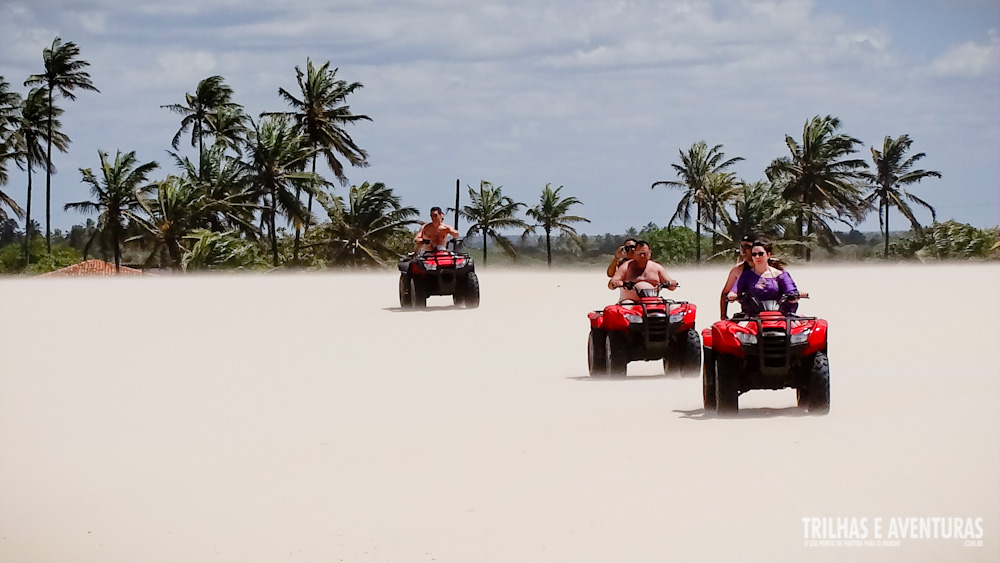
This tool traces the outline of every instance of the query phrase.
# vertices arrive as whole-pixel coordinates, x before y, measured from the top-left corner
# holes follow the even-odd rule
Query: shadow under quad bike
[[[685,301],[674,301],[660,297],[659,293],[664,285],[657,285],[652,288],[635,290],[639,297],[635,300],[625,300],[588,314],[591,328],[588,340],[588,368],[591,376],[625,376],[629,361],[650,360],[662,360],[665,374],[697,375],[701,362],[701,340],[695,326],[696,305]],[[627,289],[635,289],[635,282],[626,282],[623,286]]]
[[[779,300],[759,301],[744,294],[740,296],[741,302],[754,301],[760,313],[752,315],[736,314],[733,318],[719,321],[701,332],[704,344],[703,399],[705,411],[716,410],[719,416],[735,416],[738,412],[738,396],[754,389],[796,389],[798,406],[806,408],[810,414],[827,414],[830,406],[830,370],[827,352],[827,321],[816,317],[805,317],[780,313],[780,306],[788,299],[807,298],[808,294],[786,294]]]
[[[452,295],[454,304],[468,308],[477,308],[480,302],[480,292],[479,281],[474,269],[474,263],[470,254],[457,251],[458,244],[453,240],[449,242],[453,250],[434,250],[417,253],[411,253],[399,260],[398,267],[400,272],[399,287],[400,308],[425,309],[428,296],[437,295]]]

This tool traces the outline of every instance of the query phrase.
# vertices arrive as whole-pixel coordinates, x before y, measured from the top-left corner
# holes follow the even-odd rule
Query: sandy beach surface
[[[631,363],[626,379],[594,380],[586,374],[587,313],[614,300],[602,271],[518,271],[480,268],[482,306],[476,310],[454,309],[448,297],[431,297],[426,312],[399,311],[395,273],[144,277],[131,279],[0,279],[0,561],[7,563],[94,562],[401,562],[916,561],[998,561],[1000,555],[1000,264],[914,266],[797,266],[790,270],[800,287],[814,296],[799,311],[830,320],[831,413],[813,417],[795,407],[794,391],[757,391],[741,396],[739,418],[719,419],[702,409],[700,379],[664,377],[660,363]],[[683,286],[669,296],[697,303],[699,329],[716,320],[724,269],[668,268]],[[960,539],[949,524],[934,535],[919,527],[959,517]]]

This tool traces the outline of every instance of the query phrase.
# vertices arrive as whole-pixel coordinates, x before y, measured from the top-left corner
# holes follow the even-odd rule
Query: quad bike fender
[[[822,319],[817,319],[814,323],[812,330],[808,337],[806,347],[803,351],[803,355],[806,356],[813,354],[819,351],[827,351],[827,334],[828,324],[826,320]]]
[[[670,311],[670,317],[674,319],[676,315],[683,315],[680,321],[676,332],[683,332],[694,328],[697,307],[692,303],[684,303],[675,308]]]
[[[736,332],[744,332],[743,328],[730,321],[718,321],[712,325],[710,342],[711,342],[713,351],[717,354],[725,354],[743,358],[745,354],[741,347],[741,343],[735,336]]]
[[[603,316],[603,312],[599,311],[594,311],[587,314],[589,320],[591,328],[602,328],[604,319]]]
[[[703,347],[708,349],[712,349],[712,337],[713,329],[710,327],[702,330],[701,333]]]
[[[602,316],[603,321],[601,327],[602,328],[609,331],[627,331],[630,325],[630,322],[626,315],[625,310],[631,311],[633,309],[617,304],[607,306],[603,311]]]

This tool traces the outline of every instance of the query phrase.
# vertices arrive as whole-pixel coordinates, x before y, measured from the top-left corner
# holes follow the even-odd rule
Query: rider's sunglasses
[[[632,251],[636,249],[636,245],[625,245],[624,248],[627,251]]]
[[[752,252],[751,255],[752,257],[765,256],[766,254],[766,252]]]

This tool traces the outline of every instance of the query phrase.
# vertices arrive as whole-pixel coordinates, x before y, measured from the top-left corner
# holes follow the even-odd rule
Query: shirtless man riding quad
[[[445,244],[449,235],[457,240],[460,233],[453,227],[443,222],[444,214],[440,207],[435,206],[430,209],[431,222],[423,225],[414,238],[415,248],[415,252],[418,254],[424,251],[439,250],[445,250]]]
[[[642,289],[649,289],[661,284],[671,291],[677,287],[678,283],[668,275],[664,267],[651,259],[651,250],[649,244],[645,241],[638,241],[632,259],[625,262],[618,268],[608,285],[610,289],[621,288],[620,300],[638,300],[638,295],[635,290]],[[638,282],[634,290],[623,288],[624,282]]]

